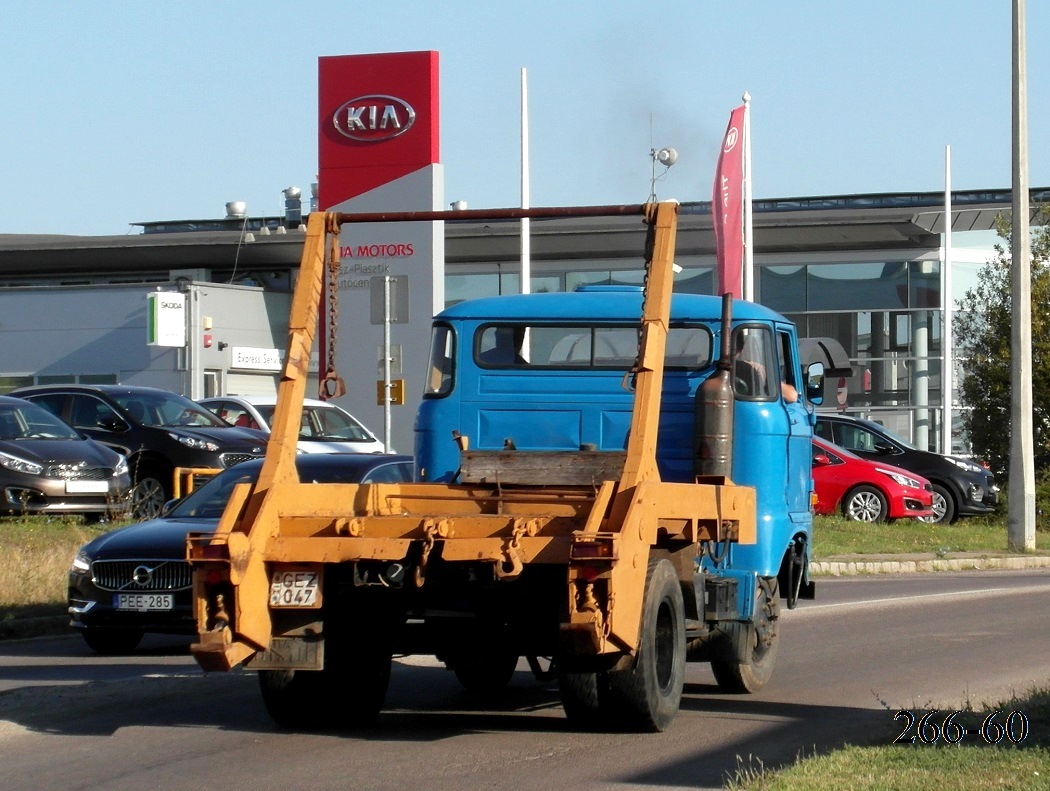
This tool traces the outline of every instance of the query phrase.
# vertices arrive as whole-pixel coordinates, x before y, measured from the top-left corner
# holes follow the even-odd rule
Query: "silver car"
[[[127,509],[131,482],[126,457],[81,434],[44,408],[19,398],[0,395],[0,513],[7,515],[42,514],[83,514],[90,520],[98,520],[108,515],[121,516]]]

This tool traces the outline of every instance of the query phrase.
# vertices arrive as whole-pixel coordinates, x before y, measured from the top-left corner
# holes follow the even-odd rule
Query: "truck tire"
[[[664,731],[671,724],[679,710],[684,684],[686,651],[684,601],[680,583],[673,565],[667,559],[651,559],[648,566],[643,604],[639,645],[632,666],[628,669],[606,673],[608,688],[598,688],[603,710],[607,708],[613,720],[628,730],[654,732]]]
[[[271,717],[280,727],[296,730],[329,730],[367,727],[375,722],[384,702],[390,676],[391,654],[366,648],[348,655],[327,658],[325,670],[317,671],[295,670],[259,670],[259,680],[264,706]]]
[[[587,730],[595,730],[600,727],[604,719],[602,715],[602,692],[599,687],[606,686],[607,678],[605,673],[572,673],[559,671],[557,675],[562,705],[568,720],[576,727]]]
[[[735,654],[734,658],[719,658],[711,660],[711,668],[719,687],[724,691],[734,693],[754,693],[761,689],[771,678],[779,648],[779,603],[777,578],[760,578],[757,586],[753,622],[728,622],[721,627],[728,642],[728,653]]]
[[[482,651],[458,656],[450,664],[458,680],[468,692],[478,694],[487,694],[499,691],[507,686],[515,671],[519,657],[507,651]]]

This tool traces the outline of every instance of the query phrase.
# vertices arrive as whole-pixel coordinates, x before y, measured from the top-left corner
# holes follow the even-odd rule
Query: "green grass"
[[[902,730],[903,722],[891,723],[880,743],[868,746],[850,746],[827,754],[803,758],[792,766],[778,771],[769,770],[756,760],[743,761],[727,786],[738,791],[837,791],[844,788],[853,791],[925,791],[936,788],[957,791],[982,791],[993,789],[1050,789],[1050,689],[1041,689],[1024,696],[989,707],[979,707],[964,715],[968,727],[976,727],[995,710],[1003,711],[991,721],[1002,725],[1011,711],[1022,711],[1029,719],[1029,735],[1016,746],[1005,737],[995,746],[986,744],[979,736],[964,736],[958,745],[948,745],[941,739],[932,739],[933,730],[926,735],[935,744],[893,745],[892,741]],[[949,712],[940,712],[934,721],[941,722]],[[914,735],[914,727],[907,733]]]
[[[887,524],[871,524],[848,521],[840,517],[815,517],[813,536],[814,559],[821,560],[836,556],[858,554],[932,553],[942,556],[958,552],[1007,552],[1006,519],[969,518],[961,519],[953,525],[933,525],[906,518]],[[1036,531],[1036,549],[1050,548],[1050,532]]]

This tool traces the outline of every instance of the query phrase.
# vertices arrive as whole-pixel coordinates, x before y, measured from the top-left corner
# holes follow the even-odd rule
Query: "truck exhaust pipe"
[[[726,292],[722,297],[720,354],[715,372],[697,388],[694,404],[695,427],[694,432],[694,475],[699,476],[715,476],[731,479],[733,458],[734,398],[732,375],[733,361],[731,341],[732,295]]]

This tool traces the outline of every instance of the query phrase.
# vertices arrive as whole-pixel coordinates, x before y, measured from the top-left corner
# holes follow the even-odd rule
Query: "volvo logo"
[[[138,565],[133,571],[132,576],[132,580],[136,585],[144,587],[148,585],[152,579],[153,569],[144,565]]]
[[[415,111],[408,102],[393,96],[376,94],[358,97],[347,102],[336,110],[332,119],[336,130],[344,136],[354,140],[366,142],[377,142],[394,138],[406,132],[415,121]]]

